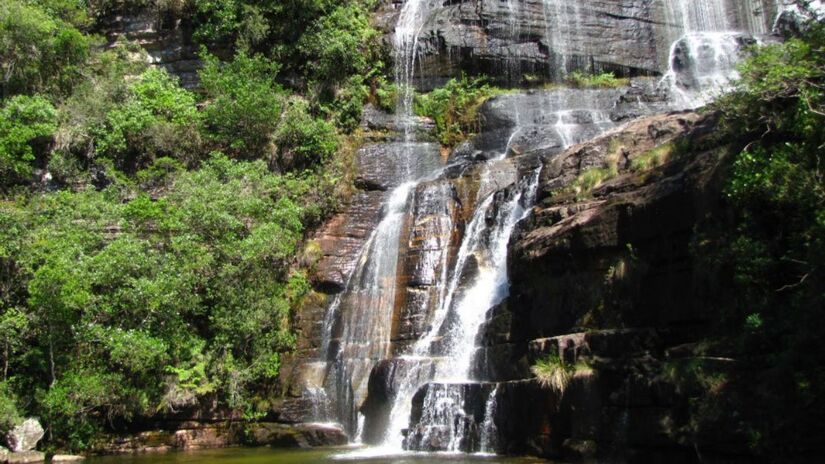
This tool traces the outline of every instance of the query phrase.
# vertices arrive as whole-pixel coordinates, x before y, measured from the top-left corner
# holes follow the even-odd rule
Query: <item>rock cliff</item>
[[[582,70],[591,72],[612,71],[619,75],[658,75],[667,71],[671,44],[686,32],[679,16],[681,9],[689,9],[685,2],[666,0],[601,0],[593,1],[525,0],[454,0],[450,1],[426,1],[427,15],[418,39],[420,60],[419,87],[429,87],[462,73],[485,74],[497,80],[519,83],[526,78],[557,79],[574,70]],[[727,30],[747,31],[753,34],[763,34],[771,29],[776,12],[776,2],[772,0],[726,0],[723,11],[724,18],[717,18]],[[402,2],[395,0],[386,2],[376,17],[377,24],[391,37]]]
[[[724,165],[725,143],[714,138],[715,115],[677,113],[641,118],[600,137],[544,159],[539,198],[532,217],[522,223],[510,246],[511,297],[491,310],[478,341],[482,347],[475,361],[479,377],[500,383],[496,393],[497,451],[572,458],[617,456],[632,462],[668,459],[688,461],[721,454],[747,461],[746,436],[732,417],[716,434],[696,429],[700,451],[683,446],[688,420],[689,393],[669,373],[670,368],[699,360],[715,363],[718,370],[735,369],[734,359],[701,357],[692,350],[713,316],[708,309],[710,275],[698,268],[691,250],[694,232],[706,215],[719,208],[719,175]],[[576,366],[564,387],[540,386],[529,367],[550,354],[558,355],[568,366]],[[596,182],[582,182],[592,176],[599,178]]]

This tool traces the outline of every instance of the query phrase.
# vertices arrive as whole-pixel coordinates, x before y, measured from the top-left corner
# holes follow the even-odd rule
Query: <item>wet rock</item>
[[[427,14],[417,43],[421,72],[416,73],[418,88],[428,88],[442,84],[447,78],[467,74],[483,74],[499,81],[520,83],[527,79],[560,80],[565,74],[575,70],[596,71],[606,70],[622,75],[658,75],[668,69],[667,60],[672,41],[684,33],[679,23],[668,17],[665,0],[558,1],[540,0],[509,1],[489,0],[455,0],[447,2],[422,2]],[[771,0],[726,0],[725,5],[726,23],[731,30],[765,31],[771,28],[777,5]],[[390,43],[400,5],[396,2],[385,2],[376,15],[375,24],[387,33],[386,43]]]
[[[313,278],[313,282],[316,288],[331,293],[336,293],[343,290],[347,279],[355,267],[360,251],[381,219],[382,206],[387,194],[381,191],[357,191],[342,212],[337,214],[330,219],[315,233],[314,238],[320,249],[322,256],[317,264]]]
[[[535,90],[498,96],[487,101],[479,111],[482,130],[481,134],[462,145],[456,157],[493,158],[502,156],[517,157],[528,153],[547,157],[555,155],[571,145],[583,142],[613,128],[622,121],[666,109],[665,95],[660,91],[654,82],[648,79],[634,79],[629,87],[602,89],[571,89]]]
[[[44,435],[44,430],[38,420],[33,418],[29,418],[19,425],[10,430],[6,435],[6,440],[12,452],[23,452],[33,450]]]
[[[397,118],[393,115],[382,110],[369,103],[364,106],[362,117],[361,127],[365,129],[381,131],[398,131]]]
[[[340,446],[347,443],[348,437],[341,427],[324,424],[298,424],[290,426],[281,424],[267,423],[261,423],[250,428],[248,438],[251,445],[265,446],[305,448],[329,446]]]
[[[438,359],[426,358],[419,359],[405,358],[394,358],[377,362],[370,375],[367,397],[361,409],[361,413],[365,416],[363,439],[365,443],[372,444],[380,443],[383,439],[389,423],[391,409],[396,396],[404,384],[419,384],[433,375],[437,366]]]
[[[406,180],[420,178],[434,171],[443,164],[441,158],[438,144],[426,142],[416,142],[408,144],[403,142],[383,142],[366,145],[357,151],[357,166],[358,176],[356,180],[357,184],[368,186],[370,190],[388,190],[399,185]]]
[[[401,290],[398,296],[393,324],[393,343],[416,340],[426,331],[433,314],[440,302],[442,279],[461,239],[464,226],[461,220],[461,207],[456,200],[452,183],[446,180],[421,183],[413,193],[408,226],[404,235],[408,238],[402,251],[402,266],[397,276],[398,285]]]
[[[567,66],[568,71],[593,65],[618,71],[640,73],[657,71],[657,37],[653,11],[646,0],[627,0],[581,4],[566,2],[553,3],[536,0],[505,2],[494,0],[464,0],[432,5],[419,38],[418,49],[423,75],[431,78],[418,85],[432,85],[449,76],[455,76],[463,72],[479,73],[516,83],[527,73],[558,78],[557,70]]]

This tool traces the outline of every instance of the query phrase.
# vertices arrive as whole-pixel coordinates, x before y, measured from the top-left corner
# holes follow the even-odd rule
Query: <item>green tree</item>
[[[51,91],[66,93],[74,82],[81,78],[80,70],[82,65],[88,57],[91,44],[88,37],[72,26],[60,19],[52,16],[36,5],[18,0],[9,0],[0,4],[0,69],[2,76],[0,83],[0,92],[2,96],[39,91]]]
[[[298,98],[294,98],[289,101],[281,123],[276,132],[275,139],[278,149],[278,166],[285,170],[304,169],[314,167],[327,160],[335,153],[338,147],[337,136],[334,127],[328,122],[314,118],[309,113],[309,107],[305,100]]]
[[[32,170],[32,163],[35,159],[35,152],[33,147],[35,143],[51,136],[57,128],[57,112],[50,102],[42,97],[16,96],[5,102],[0,110],[0,175],[7,184],[16,181],[25,180],[31,176]]]
[[[274,82],[280,66],[260,56],[250,56],[240,51],[230,63],[221,63],[215,56],[203,55],[204,65],[200,73],[201,83],[207,96],[207,105],[204,111],[207,132],[206,136],[219,148],[237,158],[250,159],[267,158],[270,151],[271,138],[280,120],[284,97],[282,89]]]
[[[105,123],[94,130],[97,150],[100,155],[110,157],[121,166],[132,170],[150,163],[154,156],[175,156],[191,163],[195,161],[197,155],[200,118],[193,95],[178,85],[177,79],[170,76],[164,71],[156,68],[151,68],[143,73],[137,81],[129,87],[127,99],[122,105],[114,107],[107,113]]]

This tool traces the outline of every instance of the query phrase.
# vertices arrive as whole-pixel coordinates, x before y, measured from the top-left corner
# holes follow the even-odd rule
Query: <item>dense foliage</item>
[[[730,215],[711,218],[697,240],[696,251],[707,271],[719,274],[720,333],[734,337],[734,353],[748,363],[745,389],[752,395],[746,403],[759,405],[754,414],[743,414],[753,448],[761,454],[783,457],[813,450],[825,411],[821,400],[825,395],[825,351],[821,347],[820,329],[825,323],[825,276],[822,264],[825,260],[825,179],[822,172],[825,141],[825,29],[818,24],[797,38],[759,48],[741,67],[740,88],[717,104],[722,112],[724,127],[720,137],[737,145],[723,191]],[[718,403],[698,402],[698,415],[718,415],[731,406]],[[717,397],[706,401],[725,401]]]
[[[429,93],[416,95],[415,104],[415,109],[418,114],[432,118],[436,125],[436,132],[440,142],[446,146],[453,146],[475,134],[479,131],[478,111],[483,103],[489,98],[502,92],[502,90],[487,84],[484,78],[473,78],[463,77],[459,79],[452,79],[443,86],[436,89]]]
[[[87,447],[100,430],[127,426],[130,421],[208,404],[247,418],[265,414],[277,392],[281,355],[294,347],[290,319],[309,291],[306,260],[298,260],[306,231],[335,209],[346,164],[344,149],[382,68],[376,34],[367,21],[370,2],[321,0],[262,2],[238,0],[7,0],[0,7],[0,305],[0,432],[32,414],[43,419],[51,446],[75,449]],[[147,58],[141,47],[123,40],[106,44],[98,34],[112,13],[147,8],[156,13],[161,28],[175,18],[189,22],[202,46],[199,92],[187,90],[162,69],[147,66]]]

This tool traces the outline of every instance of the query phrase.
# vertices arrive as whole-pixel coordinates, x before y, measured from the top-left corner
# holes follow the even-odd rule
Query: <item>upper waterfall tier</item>
[[[757,35],[769,32],[776,16],[778,0],[466,0],[445,2],[418,2],[428,4],[415,46],[418,56],[415,84],[421,87],[432,87],[447,78],[466,72],[484,74],[504,80],[519,81],[527,74],[542,75],[554,78],[576,69],[616,71],[621,74],[663,74],[669,69],[668,60],[672,42],[689,31],[736,31]],[[396,29],[398,9],[387,8],[377,17],[389,35]]]

